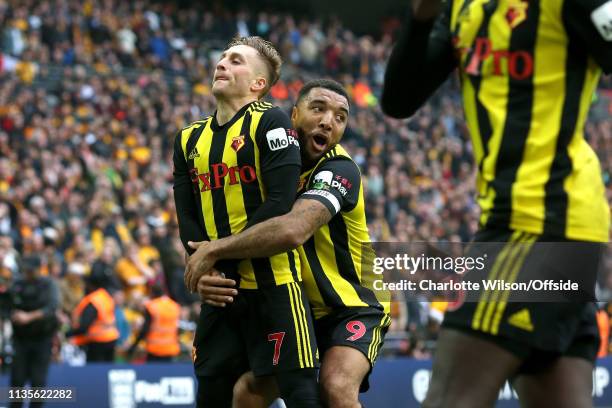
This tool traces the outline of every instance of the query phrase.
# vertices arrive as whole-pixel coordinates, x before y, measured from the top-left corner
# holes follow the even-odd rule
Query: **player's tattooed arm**
[[[307,198],[303,198],[297,200],[292,210],[289,215],[289,220],[292,224],[285,228],[286,237],[293,248],[300,246],[313,235],[315,231],[330,221],[333,216],[325,205],[319,201]]]
[[[317,200],[309,199],[298,199],[290,212],[282,216],[272,218],[247,229],[238,234],[214,241],[201,243],[189,243],[194,248],[198,248],[195,254],[203,266],[212,265],[219,259],[235,259],[267,257],[293,249],[304,243],[316,230],[330,221],[333,216],[326,206]]]
[[[320,202],[312,199],[298,199],[288,214],[270,219],[247,229],[236,235],[214,241],[192,244],[197,250],[194,256],[200,256],[206,264],[212,266],[219,259],[265,257],[290,250],[304,243],[316,230],[330,221],[332,216],[328,208]],[[203,302],[215,306],[224,307],[227,303],[231,303],[237,293],[235,289],[236,281],[213,275],[204,275],[198,280],[197,290]]]

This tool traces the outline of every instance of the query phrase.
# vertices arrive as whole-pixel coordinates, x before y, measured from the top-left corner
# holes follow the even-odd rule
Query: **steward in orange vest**
[[[89,276],[86,280],[86,286],[87,294],[81,301],[74,311],[72,317],[72,329],[66,333],[66,337],[73,337],[73,343],[86,348],[87,362],[112,362],[114,358],[115,347],[119,334],[115,320],[115,303],[112,297],[105,288],[107,281],[104,276]]]
[[[597,357],[604,357],[608,355],[609,344],[610,330],[610,319],[608,314],[606,310],[600,308],[597,312],[596,317],[600,335],[600,347],[598,352]]]
[[[180,314],[180,306],[165,294],[160,285],[154,285],[152,289],[153,298],[146,303],[144,314],[145,320],[140,332],[129,349],[128,356],[132,355],[138,344],[141,340],[145,339],[146,343],[147,361],[152,362],[170,361],[180,353],[180,347],[178,337],[178,326]]]

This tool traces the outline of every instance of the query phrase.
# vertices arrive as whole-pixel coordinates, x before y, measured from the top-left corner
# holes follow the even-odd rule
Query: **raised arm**
[[[392,51],[386,70],[381,105],[384,112],[391,117],[404,118],[411,116],[424,104],[429,97],[446,79],[456,66],[456,62],[453,55],[452,43],[450,31],[450,13],[452,1],[448,1],[442,14],[436,18],[437,11],[440,7],[440,0],[414,0],[400,36]]]
[[[579,39],[581,47],[589,51],[588,53],[607,74],[612,73],[612,1],[608,0],[569,0],[564,3],[563,18],[571,39]]]

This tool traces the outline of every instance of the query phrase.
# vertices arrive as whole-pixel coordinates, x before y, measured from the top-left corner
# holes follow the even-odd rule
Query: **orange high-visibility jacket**
[[[146,348],[147,352],[156,356],[175,356],[179,354],[180,350],[179,342],[177,333],[180,313],[180,306],[167,296],[162,296],[147,302],[145,306],[152,318],[150,328],[146,336]]]
[[[97,309],[97,318],[84,335],[78,335],[73,338],[73,342],[77,345],[83,345],[91,343],[104,343],[119,339],[119,334],[115,319],[115,304],[113,299],[105,289],[100,288],[84,297],[74,311],[72,318],[74,328],[78,327],[80,318],[83,311],[88,304],[92,304]]]
[[[610,326],[610,320],[608,315],[605,310],[599,310],[597,313],[597,321],[599,329],[601,342],[600,346],[597,357],[605,357],[608,353],[609,344]]]

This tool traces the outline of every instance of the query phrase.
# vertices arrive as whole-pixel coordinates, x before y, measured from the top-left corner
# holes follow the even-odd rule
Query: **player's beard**
[[[302,169],[307,170],[314,166],[314,165],[323,155],[318,156],[309,152],[307,148],[308,144],[308,141],[305,136],[307,132],[301,127],[295,127],[298,136],[298,140],[300,144],[300,151],[302,163]]]

